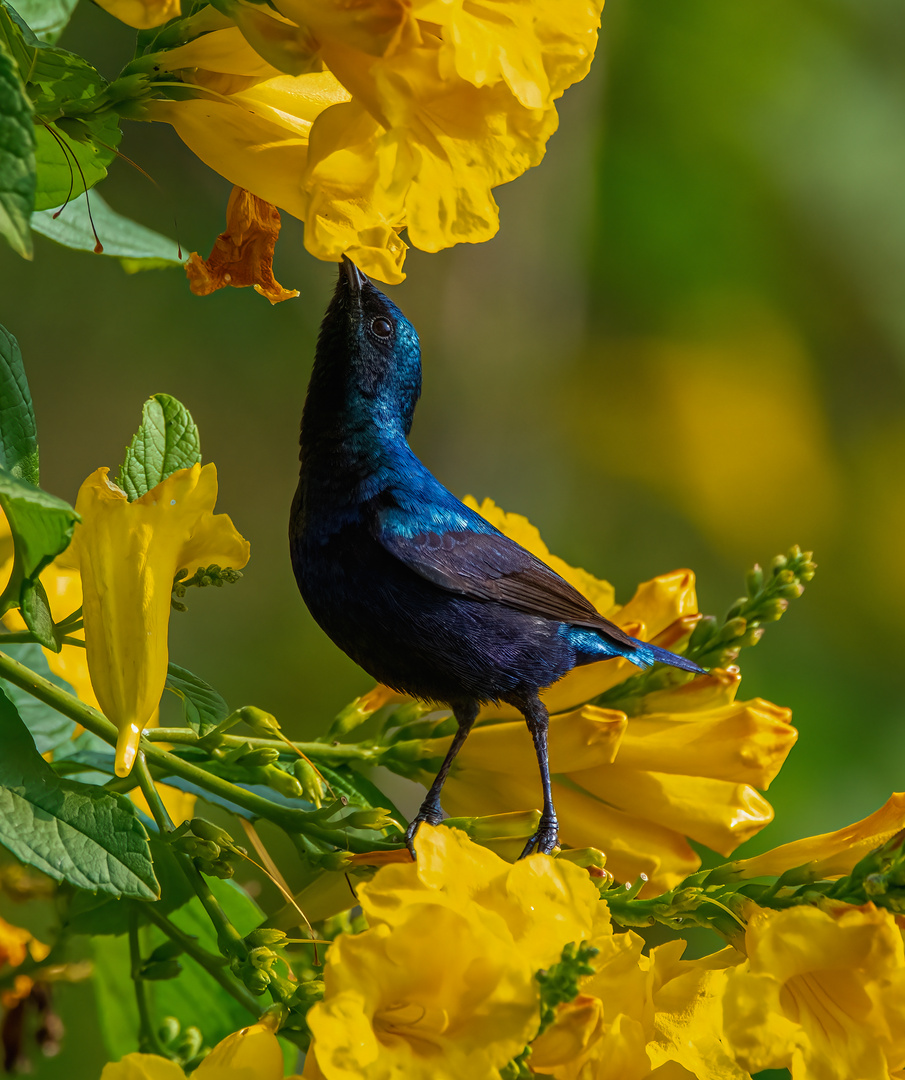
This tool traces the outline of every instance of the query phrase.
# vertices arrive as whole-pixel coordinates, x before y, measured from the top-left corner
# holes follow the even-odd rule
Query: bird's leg
[[[414,860],[416,856],[414,845],[414,838],[420,824],[424,821],[436,826],[443,818],[444,812],[440,804],[440,793],[454,759],[464,743],[478,714],[480,706],[476,701],[468,701],[464,703],[453,704],[452,708],[458,727],[443,762],[420,807],[405,833],[406,845]]]
[[[524,699],[516,706],[522,711],[533,739],[541,776],[543,791],[543,810],[537,830],[526,845],[520,857],[523,858],[535,851],[549,855],[558,845],[558,823],[553,803],[548,759],[547,738],[549,723],[549,716],[546,707],[535,693],[533,697]]]

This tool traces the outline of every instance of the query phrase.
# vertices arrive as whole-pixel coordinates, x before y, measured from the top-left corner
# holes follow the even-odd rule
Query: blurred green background
[[[407,282],[389,291],[421,332],[425,389],[411,440],[417,453],[450,488],[528,515],[555,553],[612,581],[622,602],[642,579],[685,565],[697,573],[701,609],[721,615],[741,591],[744,571],[796,543],[816,551],[818,578],[758,647],[742,654],[742,697],[762,696],[791,707],[802,738],[769,794],[778,816],[746,852],[864,817],[905,784],[902,678],[905,502],[905,81],[902,0],[769,0],[753,5],[710,0],[609,0],[594,72],[561,101],[561,125],[541,166],[497,193],[503,226],[494,242],[430,255],[410,252]],[[220,469],[220,502],[252,545],[252,560],[239,586],[191,598],[190,612],[172,619],[171,657],[215,684],[233,706],[252,703],[272,711],[292,736],[312,735],[371,681],[320,634],[299,599],[287,556],[286,524],[297,475],[297,430],[319,322],[333,288],[335,269],[306,255],[300,222],[284,217],[275,275],[302,296],[274,308],[249,289],[195,298],[178,269],[127,276],[116,261],[63,250],[38,236],[32,265],[4,250],[0,259],[0,320],[19,338],[36,403],[44,487],[72,501],[84,476],[103,463],[116,469],[149,393],[169,391],[188,405],[200,427],[204,456]],[[192,157],[169,128],[133,123],[121,146],[157,183],[118,161],[101,190],[113,207],[206,255],[222,226],[229,185]],[[84,0],[60,44],[80,52],[111,78],[131,54],[133,33]],[[76,1023],[87,1077],[102,1058]]]

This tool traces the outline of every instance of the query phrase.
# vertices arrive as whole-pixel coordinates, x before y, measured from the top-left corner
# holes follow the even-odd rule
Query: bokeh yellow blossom
[[[146,102],[146,119],[169,121],[192,150],[221,175],[305,221],[305,246],[317,257],[335,262],[346,253],[368,274],[390,283],[402,280],[406,245],[398,234],[406,228],[412,244],[428,251],[491,238],[499,228],[499,212],[491,191],[539,163],[558,121],[554,100],[587,74],[596,46],[602,0],[582,0],[468,4],[438,0],[410,5],[392,0],[370,0],[352,5],[335,0],[278,0],[279,25],[258,27],[273,15],[254,13],[240,1],[226,8],[238,25],[210,32],[167,53],[155,54],[156,72],[175,72],[193,96]],[[326,83],[340,90],[312,111],[310,87]],[[285,101],[251,105],[245,95],[273,94]],[[305,103],[284,104],[293,95]]]
[[[142,497],[130,503],[124,493],[108,479],[106,467],[97,470],[82,485],[75,505],[82,522],[76,526],[71,551],[79,566],[83,591],[83,617],[91,682],[102,710],[119,730],[115,768],[120,776],[131,770],[141,733],[159,703],[166,679],[168,660],[167,636],[173,580],[177,571],[213,564],[240,569],[249,559],[249,546],[226,515],[213,513],[217,492],[216,468],[210,463],[175,472]]]
[[[69,562],[68,549],[41,572],[40,580],[46,592],[53,619],[58,623],[75,612],[82,606],[81,582],[77,569]],[[51,671],[68,683],[80,700],[96,708],[100,708],[90,682],[85,650],[79,646],[63,645],[59,653],[45,648],[44,653]],[[6,583],[12,567],[12,548],[11,535],[5,514],[0,509],[0,550],[3,556],[0,560],[0,583]],[[9,631],[24,631],[26,626],[18,610],[12,609],[3,616],[3,624]]]
[[[265,1020],[249,1026],[228,1036],[215,1046],[191,1074],[199,1080],[283,1080],[284,1070],[283,1054],[271,1024]],[[126,1056],[118,1062],[106,1064],[101,1075],[101,1080],[185,1080],[185,1073],[175,1062],[154,1054],[134,1053]]]
[[[8,975],[7,969],[16,969],[28,958],[38,961],[45,959],[50,951],[49,947],[35,938],[29,931],[9,923],[0,916],[0,977]],[[14,977],[13,984],[0,992],[0,1005],[6,1009],[11,1009],[30,994],[34,982],[29,976],[20,974]]]
[[[827,910],[804,905],[780,911],[754,909],[749,918],[744,944],[747,962],[726,972],[723,994],[723,1037],[739,1063],[753,1073],[771,1068],[789,1068],[794,1080],[851,1080],[855,1077],[880,1080],[905,1067],[905,952],[901,932],[893,915],[868,904],[862,907],[839,905]]]
[[[343,934],[330,950],[324,974],[325,996],[307,1015],[314,1038],[306,1066],[305,1077],[331,1080],[386,1079],[403,1076],[417,1080],[495,1080],[499,1069],[520,1052],[536,1032],[539,1021],[537,970],[558,961],[566,944],[609,933],[608,913],[586,871],[568,863],[535,855],[513,866],[476,844],[458,830],[424,825],[419,833],[418,862],[382,867],[370,883],[359,887],[359,901],[370,928],[361,934]]]
[[[140,30],[148,29],[158,26],[180,15],[181,5],[180,0],[97,0],[100,6],[126,24]]]

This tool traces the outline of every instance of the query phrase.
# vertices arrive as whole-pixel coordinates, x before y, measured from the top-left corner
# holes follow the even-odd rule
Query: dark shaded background
[[[904,24],[900,0],[770,0],[745,5],[716,0],[609,0],[595,72],[561,101],[562,124],[543,165],[499,192],[500,237],[482,246],[408,257],[409,280],[390,292],[422,333],[425,387],[412,438],[415,450],[448,486],[529,515],[555,553],[612,581],[624,602],[639,581],[683,565],[696,570],[702,609],[721,614],[741,591],[744,570],[795,543],[814,549],[820,568],[814,583],[758,647],[742,654],[743,693],[792,706],[802,739],[769,794],[778,818],[746,851],[842,825],[870,812],[905,783],[902,684],[905,499],[905,243]],[[301,224],[286,217],[276,260],[277,278],[302,296],[275,308],[249,290],[195,299],[178,269],[127,276],[116,261],[66,251],[39,237],[30,266],[6,250],[0,259],[0,320],[20,339],[38,414],[44,487],[72,501],[84,476],[101,464],[117,467],[149,393],[172,392],[190,408],[201,430],[204,458],[219,465],[222,508],[252,543],[252,561],[237,587],[191,597],[190,613],[172,618],[171,656],[215,684],[233,706],[252,703],[274,712],[290,735],[312,735],[371,681],[321,635],[300,603],[287,557],[286,521],[297,472],[297,427],[318,327],[336,272],[303,252]],[[102,191],[114,208],[164,232],[206,255],[222,224],[229,185],[195,159],[167,127],[131,124],[121,147],[156,179],[159,189],[119,161]],[[85,55],[111,78],[130,54],[133,33],[84,2],[61,43]],[[79,1020],[71,1037],[84,1046],[78,1076],[96,1076],[102,1056]]]

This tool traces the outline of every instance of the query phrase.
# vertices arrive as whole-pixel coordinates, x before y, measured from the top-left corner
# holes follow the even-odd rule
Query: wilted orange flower
[[[239,288],[253,285],[254,289],[274,304],[299,295],[298,290],[285,290],[274,278],[272,260],[281,225],[279,212],[274,206],[240,187],[234,186],[227,207],[227,229],[217,239],[208,260],[202,260],[197,253],[192,253],[186,264],[186,272],[193,294],[204,296],[227,286]]]

